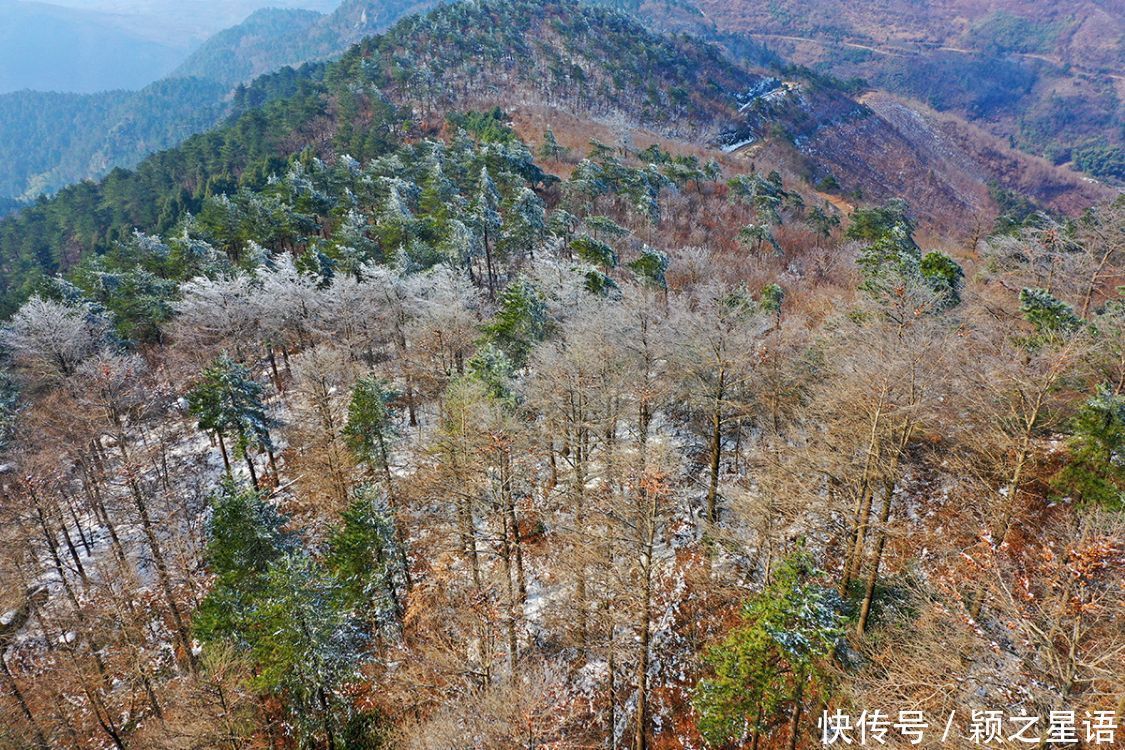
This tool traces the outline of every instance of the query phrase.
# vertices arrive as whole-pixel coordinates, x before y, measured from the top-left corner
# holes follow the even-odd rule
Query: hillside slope
[[[29,293],[43,276],[71,266],[83,255],[108,248],[135,230],[166,231],[186,212],[196,212],[207,197],[243,185],[262,185],[290,155],[307,149],[326,158],[346,153],[361,159],[389,137],[429,132],[442,125],[446,112],[495,106],[550,105],[588,118],[613,119],[648,126],[706,146],[746,142],[778,152],[769,157],[814,184],[831,176],[849,195],[874,201],[892,195],[905,198],[933,228],[964,233],[967,210],[990,209],[986,183],[993,179],[1022,190],[1010,174],[996,174],[949,138],[941,141],[942,153],[916,146],[885,119],[819,78],[783,83],[735,64],[716,47],[687,36],[663,37],[614,12],[570,2],[515,0],[508,2],[459,3],[401,21],[383,35],[366,39],[337,61],[266,76],[240,91],[234,106],[243,113],[236,121],[144,162],[134,173],[119,170],[99,185],[79,185],[0,224],[1,283],[6,310]],[[1049,198],[1062,208],[1085,204],[1102,193],[1060,172]],[[411,124],[390,131],[370,127],[391,102],[410,115]]]
[[[572,3],[520,1],[504,3],[466,3],[440,8],[424,18],[406,18],[384,35],[366,40],[334,63],[290,69],[261,78],[240,92],[233,106],[245,112],[229,125],[187,140],[181,147],[148,158],[133,172],[117,170],[99,184],[78,184],[0,223],[0,291],[6,309],[29,293],[43,276],[72,266],[82,255],[104,250],[138,229],[166,231],[187,211],[197,211],[206,197],[244,185],[263,185],[291,154],[308,149],[325,156],[344,153],[363,159],[388,139],[440,124],[444,112],[501,101],[510,106],[522,100],[555,103],[581,113],[602,116],[618,115],[705,139],[716,137],[735,115],[735,93],[759,80],[722,56],[718,49],[690,39],[662,39],[616,13]],[[370,125],[389,105],[388,98],[412,114],[413,124],[393,132]]]
[[[336,56],[361,39],[384,30],[405,15],[426,10],[438,4],[441,0],[346,0],[331,14],[319,14],[307,11],[267,9],[255,13],[242,23],[213,36],[173,72],[175,76],[205,78],[233,86],[282,67]]]
[[[798,71],[782,81],[738,65],[696,38],[653,35],[627,17],[567,0],[482,0],[449,5],[360,43],[338,61],[283,69],[237,90],[234,121],[0,222],[2,305],[20,305],[0,326],[0,746],[14,750],[514,750],[579,748],[811,750],[824,745],[826,715],[857,745],[884,734],[888,750],[972,744],[983,710],[1020,713],[1003,728],[1075,732],[1079,716],[1112,746],[1125,601],[1125,468],[1118,459],[1125,437],[1125,198],[1064,221],[1041,215],[959,237],[950,226],[993,219],[977,193],[997,165],[952,119],[869,93],[858,103],[828,79]]]
[[[1094,203],[1110,199],[1115,192],[1079,175],[1012,149],[1007,144],[951,115],[944,115],[883,93],[870,91],[859,102],[816,78],[783,82],[776,79],[742,106],[745,123],[724,135],[725,149],[745,152],[748,158],[763,158],[763,151],[777,159],[793,158],[810,182],[835,184],[837,192],[865,201],[880,202],[896,197],[905,199],[918,217],[935,229],[963,233],[972,229],[972,223],[992,211],[991,186],[996,185],[1028,197],[1056,213],[1073,214]]]
[[[173,72],[172,76],[205,78],[232,86],[266,72],[271,72],[285,64],[300,60],[291,51],[299,47],[310,28],[325,16],[314,11],[268,8],[257,11],[240,24],[222,31],[211,37]]]
[[[1125,111],[1119,103],[1125,98],[1125,17],[1121,3],[1086,0],[1064,3],[1037,0],[1016,3],[1009,0],[941,0],[924,3],[876,0],[841,3],[824,0],[797,0],[783,4],[759,0],[692,0],[693,13],[667,9],[663,3],[640,4],[638,12],[678,28],[704,34],[745,33],[777,50],[787,59],[844,78],[860,77],[876,87],[917,99],[937,109],[962,116],[1027,151],[1062,163],[1072,159],[1096,176],[1112,181],[1125,179],[1125,152],[1121,152]]]
[[[362,37],[381,31],[405,14],[422,10],[435,3],[397,0],[347,0],[331,14],[293,9],[267,9],[254,13],[242,23],[215,35],[165,79],[135,91],[111,91],[82,95],[36,91],[0,95],[0,175],[0,196],[11,198],[34,198],[84,179],[99,179],[116,167],[132,167],[150,153],[179,144],[187,137],[215,126],[231,111],[226,98],[234,86],[285,66],[337,56]],[[0,24],[0,38],[18,28]]]
[[[137,91],[115,91],[84,95],[26,91],[0,95],[0,182],[0,195],[32,198],[84,179],[99,178],[117,166],[132,167],[147,154],[179,144],[190,135],[213,126],[228,109],[222,100],[228,90],[220,84],[200,79],[172,79],[160,81]]]

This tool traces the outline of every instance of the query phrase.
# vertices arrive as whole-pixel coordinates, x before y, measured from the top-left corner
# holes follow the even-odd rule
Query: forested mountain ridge
[[[105,251],[137,229],[165,232],[187,211],[197,211],[205,198],[243,185],[262,186],[290,154],[308,148],[324,156],[346,154],[362,159],[391,137],[435,124],[427,120],[455,102],[462,107],[517,100],[566,104],[577,111],[606,116],[619,113],[641,122],[703,137],[715,137],[736,115],[735,93],[759,80],[724,57],[718,49],[695,40],[657,37],[619,14],[574,3],[526,2],[457,4],[402,21],[385,34],[362,42],[336,62],[286,70],[259,79],[236,95],[235,110],[251,107],[231,124],[187,140],[182,146],[146,159],[133,173],[118,169],[100,183],[76,184],[0,223],[0,297],[9,309],[52,273],[72,266],[83,254]],[[385,109],[388,98],[406,107],[402,126],[371,128],[368,120]]]
[[[1019,14],[978,8],[957,10],[951,5],[896,13],[883,43],[871,38],[873,10],[862,3],[850,10],[811,3],[807,14],[773,12],[751,0],[711,7],[682,0],[655,3],[615,0],[597,0],[600,4],[630,12],[654,29],[691,31],[724,44],[737,59],[769,66],[773,75],[785,76],[786,64],[763,44],[781,48],[792,59],[844,79],[862,75],[874,86],[908,96],[981,125],[996,143],[985,144],[972,128],[944,120],[939,127],[957,132],[945,139],[994,164],[983,180],[998,180],[1049,204],[1061,180],[1032,162],[1004,154],[1000,139],[1057,163],[1065,162],[1111,183],[1120,178],[1123,155],[1118,141],[1121,92],[1113,93],[1114,79],[1099,71],[1060,77],[1065,49],[1056,63],[1037,59],[1039,52],[1018,52],[1019,38],[1032,38],[1034,29],[1055,29],[1048,37],[1081,57],[1082,46],[1074,41],[1097,32],[1097,13],[1085,4],[1077,19],[1059,19],[1046,8],[1024,8]],[[32,197],[51,192],[80,179],[99,178],[114,166],[131,167],[153,149],[171,145],[220,121],[221,103],[198,98],[198,87],[192,96],[152,107],[152,93],[118,94],[112,107],[137,125],[142,135],[118,137],[112,145],[102,143],[105,96],[88,99],[89,114],[62,141],[56,132],[15,130],[12,150],[17,156],[6,163],[0,195]],[[209,40],[172,75],[204,78],[232,86],[285,65],[329,58],[401,17],[436,5],[429,1],[349,0],[325,16],[297,10],[264,10]],[[861,49],[872,44],[904,44],[912,29],[931,34],[955,34],[945,41],[920,44],[911,51],[879,54]],[[0,121],[13,122],[19,113],[0,97]],[[51,110],[66,109],[75,103],[61,100],[45,103]],[[941,21],[954,11],[966,14],[951,26]],[[1027,189],[1045,180],[1057,186],[1047,190]],[[814,167],[822,177],[841,166]],[[938,142],[923,147],[938,151],[951,145]]]
[[[0,746],[14,750],[514,750],[556,748],[812,750],[823,747],[826,715],[855,747],[878,732],[888,749],[973,746],[982,711],[1010,731],[1063,732],[1114,747],[1122,661],[1125,558],[1125,198],[1053,216],[997,188],[1004,215],[972,197],[982,178],[964,166],[936,171],[947,139],[908,135],[914,110],[847,98],[834,81],[795,70],[783,80],[744,68],[695,38],[655,36],[624,16],[567,0],[499,0],[453,4],[362,42],[338,61],[282,70],[238,89],[235,120],[98,183],[72,187],[0,224],[0,249],[20,252],[0,337]],[[871,202],[852,187],[877,184],[932,203]]]
[[[763,0],[694,0],[691,13],[659,3],[646,4],[641,12],[667,27],[718,37],[743,32],[776,50],[789,60],[844,79],[864,79],[869,86],[914,98],[941,111],[959,115],[1028,152],[1044,156],[1056,164],[1067,163],[1117,185],[1125,178],[1122,101],[1125,97],[1125,37],[1120,4],[1081,0],[1063,3],[1046,0],[1027,2],[952,0],[925,3],[870,0],[842,3],[829,0],[796,0],[782,4]]]
[[[179,144],[187,137],[218,125],[230,113],[229,96],[235,85],[283,67],[339,55],[360,38],[382,30],[403,15],[425,9],[430,3],[392,2],[388,0],[348,0],[330,14],[288,8],[260,10],[238,25],[214,35],[165,78],[135,91],[108,91],[83,95],[45,91],[22,91],[0,95],[0,163],[0,197],[32,199],[85,179],[100,179],[115,167],[132,168],[150,153]]]
[[[228,109],[222,98],[229,92],[225,86],[201,79],[168,79],[150,85],[138,91],[113,91],[90,95],[24,91],[0,95],[0,159],[5,166],[0,175],[0,195],[31,199],[85,179],[100,177],[116,166],[131,167],[149,153],[176,146],[188,136],[214,126]]]
[[[299,55],[288,57],[288,51],[298,47],[312,25],[323,18],[322,14],[308,10],[267,8],[255,12],[240,24],[215,34],[173,71],[172,75],[179,77],[199,77],[221,82],[230,87],[281,67],[285,64],[304,61]]]
[[[173,76],[206,78],[234,86],[283,67],[337,56],[364,37],[380,32],[404,16],[426,10],[438,4],[440,0],[345,0],[330,14],[315,14],[307,11],[266,9],[255,13],[239,25],[215,35],[173,72]]]
[[[1029,182],[1020,166],[993,171],[989,163],[948,137],[917,145],[903,133],[938,133],[910,122],[898,127],[845,95],[834,81],[813,76],[784,83],[740,66],[712,45],[691,37],[661,37],[614,12],[568,3],[461,3],[402,20],[386,33],[363,41],[335,63],[318,63],[265,76],[235,92],[235,122],[146,161],[133,173],[117,171],[99,185],[74,185],[52,199],[0,224],[0,297],[7,311],[54,271],[71,267],[84,253],[104,251],[136,229],[164,232],[186,211],[197,211],[206,197],[242,184],[260,186],[290,152],[310,148],[322,155],[348,153],[359,158],[368,153],[366,141],[379,142],[387,133],[366,131],[365,118],[387,98],[402,106],[416,128],[428,129],[450,108],[553,104],[601,118],[621,117],[706,142],[753,142],[750,152],[767,149],[766,159],[789,166],[811,183],[834,182],[844,193],[877,201],[897,196],[906,198],[931,225],[966,232],[965,218],[990,206],[989,181],[1026,193],[1044,186],[1043,201],[1063,211],[1097,200],[1097,188],[1043,166]],[[919,181],[914,175],[928,171],[931,177]],[[276,104],[253,111],[273,98]]]

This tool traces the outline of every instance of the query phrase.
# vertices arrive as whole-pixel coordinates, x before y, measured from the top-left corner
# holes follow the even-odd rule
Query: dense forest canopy
[[[190,135],[212,127],[227,111],[222,101],[227,88],[203,79],[173,79],[155,83],[137,92],[115,91],[89,95],[46,93],[26,91],[0,95],[0,158],[6,166],[0,181],[0,195],[32,199],[90,177],[101,177],[113,166],[133,167],[143,155],[177,145]]]
[[[519,87],[585,109],[636,111],[642,122],[668,126],[706,128],[719,114],[732,112],[733,94],[751,77],[723,57],[718,50],[694,40],[664,39],[609,11],[581,6],[520,2],[500,4],[455,4],[424,17],[407,18],[385,34],[363,42],[335,63],[303,66],[263,77],[237,91],[232,123],[189,139],[180,146],[149,158],[133,171],[115,170],[103,182],[78,184],[0,224],[0,310],[9,312],[48,276],[71,267],[84,254],[105,251],[137,230],[165,232],[187,212],[197,212],[205,199],[241,186],[261,187],[294,151],[310,147],[323,155],[344,154],[361,159],[376,154],[386,141],[422,124],[409,122],[414,114],[425,122],[428,112],[460,98],[495,95],[501,85]],[[388,100],[411,103],[418,109],[395,122],[386,116]],[[521,54],[536,60],[535,68],[519,64]],[[468,32],[479,45],[462,44]]]
[[[292,8],[265,8],[207,40],[176,66],[174,70],[147,68],[133,90],[102,90],[126,84],[113,78],[90,93],[77,93],[65,84],[36,86],[31,80],[0,96],[0,197],[34,199],[85,179],[100,179],[117,167],[132,168],[149,154],[181,144],[187,137],[219,125],[231,112],[229,105],[232,90],[262,74],[338,55],[364,36],[383,30],[403,15],[423,10],[435,3],[379,0],[349,0],[327,14]],[[196,27],[195,20],[180,18],[176,7],[157,9],[150,6],[112,19],[119,24],[143,24],[151,14],[161,24]],[[27,65],[49,67],[38,50],[46,44],[31,34]],[[224,3],[223,12],[210,8],[210,17],[240,17],[236,6],[247,4]],[[106,41],[106,45],[128,57],[130,45]],[[17,31],[26,24],[11,18],[6,30]],[[97,57],[97,53],[86,50],[86,57]],[[168,76],[149,83],[164,72]],[[27,90],[29,85],[46,90]]]

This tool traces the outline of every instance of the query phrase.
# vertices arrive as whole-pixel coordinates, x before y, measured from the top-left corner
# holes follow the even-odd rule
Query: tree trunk
[[[459,503],[459,513],[461,525],[462,546],[470,564],[474,586],[478,592],[482,591],[483,585],[482,581],[474,522],[470,499],[464,496]]]
[[[389,453],[384,435],[380,429],[378,433],[378,442],[387,497],[388,508],[390,512],[400,564],[403,572],[405,587],[408,593],[412,584],[406,541],[401,521],[398,517],[398,511],[391,470],[389,464]]]
[[[71,496],[68,494],[64,496],[69,513],[87,556],[92,554],[91,544],[84,531],[80,520],[77,513],[75,502]]]
[[[216,436],[221,452],[225,469],[228,476],[232,476],[232,470],[228,452],[224,440],[222,431],[216,430]]]
[[[651,495],[647,509],[648,515],[644,522],[641,556],[641,565],[643,578],[642,587],[640,654],[637,670],[637,706],[634,725],[633,750],[648,750],[648,671],[650,663],[651,637],[651,609],[654,548],[657,522],[656,514],[658,499],[655,490]]]
[[[616,723],[616,682],[615,678],[616,664],[614,642],[614,627],[610,621],[607,649],[607,726],[608,730],[607,743],[608,750],[616,750],[617,746]]]
[[[3,651],[0,649],[0,671],[8,684],[8,688],[15,699],[26,720],[32,729],[39,750],[49,750],[49,746],[43,733],[32,713],[7,664]]]
[[[713,524],[717,523],[717,494],[721,456],[723,418],[722,413],[725,384],[725,369],[720,369],[718,388],[716,394],[711,420],[712,431],[710,445],[710,478],[707,499],[707,516],[709,523]]]
[[[763,706],[761,700],[758,700],[755,722],[753,727],[752,736],[751,750],[758,750],[761,736],[761,725],[763,710]]]
[[[887,525],[890,517],[894,490],[894,484],[888,482],[880,516],[880,525],[879,534],[874,551],[874,558],[866,580],[865,590],[857,625],[857,635],[863,637],[867,624],[873,599],[883,552],[888,534]]]
[[[277,365],[275,353],[272,346],[267,346],[268,359],[275,386],[279,393],[282,391],[282,380]]]
[[[175,632],[178,636],[184,651],[184,660],[193,674],[196,670],[196,663],[191,644],[191,640],[184,620],[176,601],[167,565],[162,549],[156,536],[145,499],[136,478],[134,469],[131,464],[122,441],[121,448],[126,461],[125,471],[128,475],[131,492],[153,560],[158,579],[171,613]]]
[[[1046,395],[1046,387],[1042,387],[1039,392],[1031,411],[1024,421],[1024,428],[1012,473],[1006,485],[1007,494],[1004,501],[1004,508],[1000,516],[999,527],[993,529],[992,549],[996,550],[1003,544],[1010,530],[1016,511],[1019,489],[1025,468],[1030,458],[1032,438],[1042,409],[1042,405]],[[971,601],[970,608],[970,616],[975,620],[979,620],[986,596],[985,584],[982,578]]]
[[[1081,306],[1080,317],[1084,318],[1087,316],[1097,285],[1098,280],[1114,249],[1112,245],[1104,254],[1093,272],[1088,282],[1086,291],[1083,297],[1083,301]]]
[[[794,700],[794,704],[791,716],[790,727],[790,734],[788,744],[788,750],[796,750],[798,742],[798,733],[802,710],[803,692],[804,688],[803,675],[798,675],[798,680],[797,691]]]
[[[251,456],[248,450],[243,452],[249,472],[253,488],[256,492],[260,492],[260,487],[255,467]]]
[[[484,231],[483,237],[485,252],[489,294],[490,300],[495,300],[496,294],[496,277],[494,271],[491,242],[487,230]]]
[[[854,532],[852,542],[846,551],[845,566],[840,586],[841,595],[846,596],[857,564],[856,549],[862,551],[867,517],[870,513],[872,498],[870,487],[871,483],[870,477],[878,443],[878,430],[882,420],[883,402],[887,389],[885,383],[879,395],[880,401],[873,416],[863,470],[860,482],[860,490],[855,507],[853,520]]]
[[[502,456],[502,484],[507,516],[507,524],[511,530],[520,607],[527,603],[527,585],[522,546],[521,534],[516,509],[516,505],[513,487],[512,456],[510,447],[507,447]]]
[[[504,520],[501,538],[501,558],[504,570],[508,613],[506,627],[508,641],[509,661],[512,679],[514,678],[518,659],[518,644],[516,623],[518,618],[517,612],[518,604],[517,596],[513,582],[512,553],[508,537],[507,522]]]
[[[280,487],[281,483],[279,472],[273,447],[271,445],[266,448],[269,466],[273,476],[275,487]]]

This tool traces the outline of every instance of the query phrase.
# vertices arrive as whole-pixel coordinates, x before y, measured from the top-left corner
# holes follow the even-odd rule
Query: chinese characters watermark
[[[955,711],[931,719],[921,710],[899,710],[895,716],[881,710],[864,710],[856,716],[839,710],[832,712],[824,711],[818,721],[823,746],[875,746],[887,744],[889,736],[896,735],[915,745],[939,737],[942,743],[968,743],[981,746],[1046,745],[1073,745],[1081,741],[1088,745],[1114,745],[1118,726],[1116,712],[1111,710],[1086,711],[1080,716],[1074,711],[1052,711],[1046,716],[1019,714],[990,710],[972,710],[971,715],[960,721]]]

